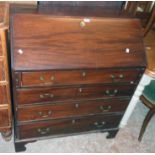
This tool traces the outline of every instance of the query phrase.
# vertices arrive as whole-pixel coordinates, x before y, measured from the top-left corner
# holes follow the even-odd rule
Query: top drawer
[[[134,84],[140,78],[141,74],[144,71],[137,69],[121,69],[117,70],[111,69],[107,69],[109,70],[85,70],[65,71],[55,71],[27,72],[22,72],[20,77],[20,73],[16,73],[16,81],[18,81],[16,86],[22,87],[45,86],[52,86],[65,85],[69,85],[78,84],[76,85],[83,84],[91,84],[110,83],[127,83]]]

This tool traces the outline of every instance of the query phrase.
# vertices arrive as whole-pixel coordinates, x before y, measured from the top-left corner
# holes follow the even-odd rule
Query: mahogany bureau
[[[64,136],[73,134],[100,131],[109,133],[108,138],[116,137],[115,136],[119,129],[119,124],[131,98],[138,83],[146,67],[145,54],[141,31],[141,25],[138,19],[116,18],[89,17],[75,16],[61,16],[37,14],[19,14],[12,15],[11,26],[11,63],[12,69],[15,122],[15,147],[16,151],[22,151],[26,149],[24,145],[29,142],[32,142],[40,139]]]

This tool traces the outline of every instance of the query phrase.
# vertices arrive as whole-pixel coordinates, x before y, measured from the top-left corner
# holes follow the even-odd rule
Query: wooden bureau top
[[[54,16],[50,15],[32,14],[16,14],[12,16],[11,25],[11,36],[12,44],[11,48],[12,56],[12,66],[13,70],[38,70],[61,69],[72,69],[103,68],[126,67],[131,67],[138,66],[145,67],[146,65],[144,48],[141,31],[141,25],[138,19],[116,18],[98,18],[92,17],[88,18],[80,17]]]

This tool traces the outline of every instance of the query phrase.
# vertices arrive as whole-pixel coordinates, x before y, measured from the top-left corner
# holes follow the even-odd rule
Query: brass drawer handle
[[[43,81],[45,80],[44,76],[40,76],[39,78],[42,82]],[[51,75],[50,80],[54,81],[52,80],[55,80],[55,78],[56,77],[52,76]]]
[[[44,77],[42,76],[40,76],[40,80],[43,81],[44,81]]]
[[[103,110],[101,111],[106,112],[110,110],[111,108],[110,104],[109,106],[100,106],[100,110]]]
[[[50,94],[48,93],[46,94],[40,94],[40,97],[41,99],[46,98],[53,98],[54,96],[54,94]]]
[[[110,96],[115,96],[118,92],[118,90],[116,89],[112,91],[108,90],[106,90],[105,93]]]
[[[45,118],[46,118],[52,115],[52,111],[50,110],[45,114],[42,112],[38,112],[39,116]]]
[[[125,76],[122,74],[121,74],[117,76],[112,74],[111,76],[110,76],[113,82],[116,82],[122,79],[124,79]]]
[[[115,78],[115,75],[112,74],[111,77],[114,81]]]
[[[51,129],[48,127],[46,128],[38,128],[37,131],[42,135],[49,133]]]
[[[56,79],[55,78],[54,76],[50,76],[52,77],[50,78],[52,81]]]
[[[101,128],[105,126],[104,125],[107,123],[103,121],[103,122],[98,123],[100,122],[94,122],[94,124],[97,128]]]

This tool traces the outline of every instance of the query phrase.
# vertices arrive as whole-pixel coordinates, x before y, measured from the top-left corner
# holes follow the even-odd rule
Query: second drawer
[[[114,85],[116,86],[108,85],[101,85],[99,86],[79,86],[69,87],[45,88],[41,88],[23,89],[17,89],[17,101],[19,105],[27,104],[40,103],[44,102],[61,101],[85,99],[102,98],[122,96],[131,96],[134,91],[135,87],[135,85]]]
[[[68,117],[79,116],[95,114],[99,113],[116,112],[120,112],[125,111],[126,108],[129,102],[129,99],[124,99],[126,98],[122,99],[104,99],[87,101],[75,102],[68,102],[56,104],[48,105],[47,105],[27,106],[18,108],[18,110],[17,117],[18,121],[32,121],[36,120],[53,119],[64,118]]]

